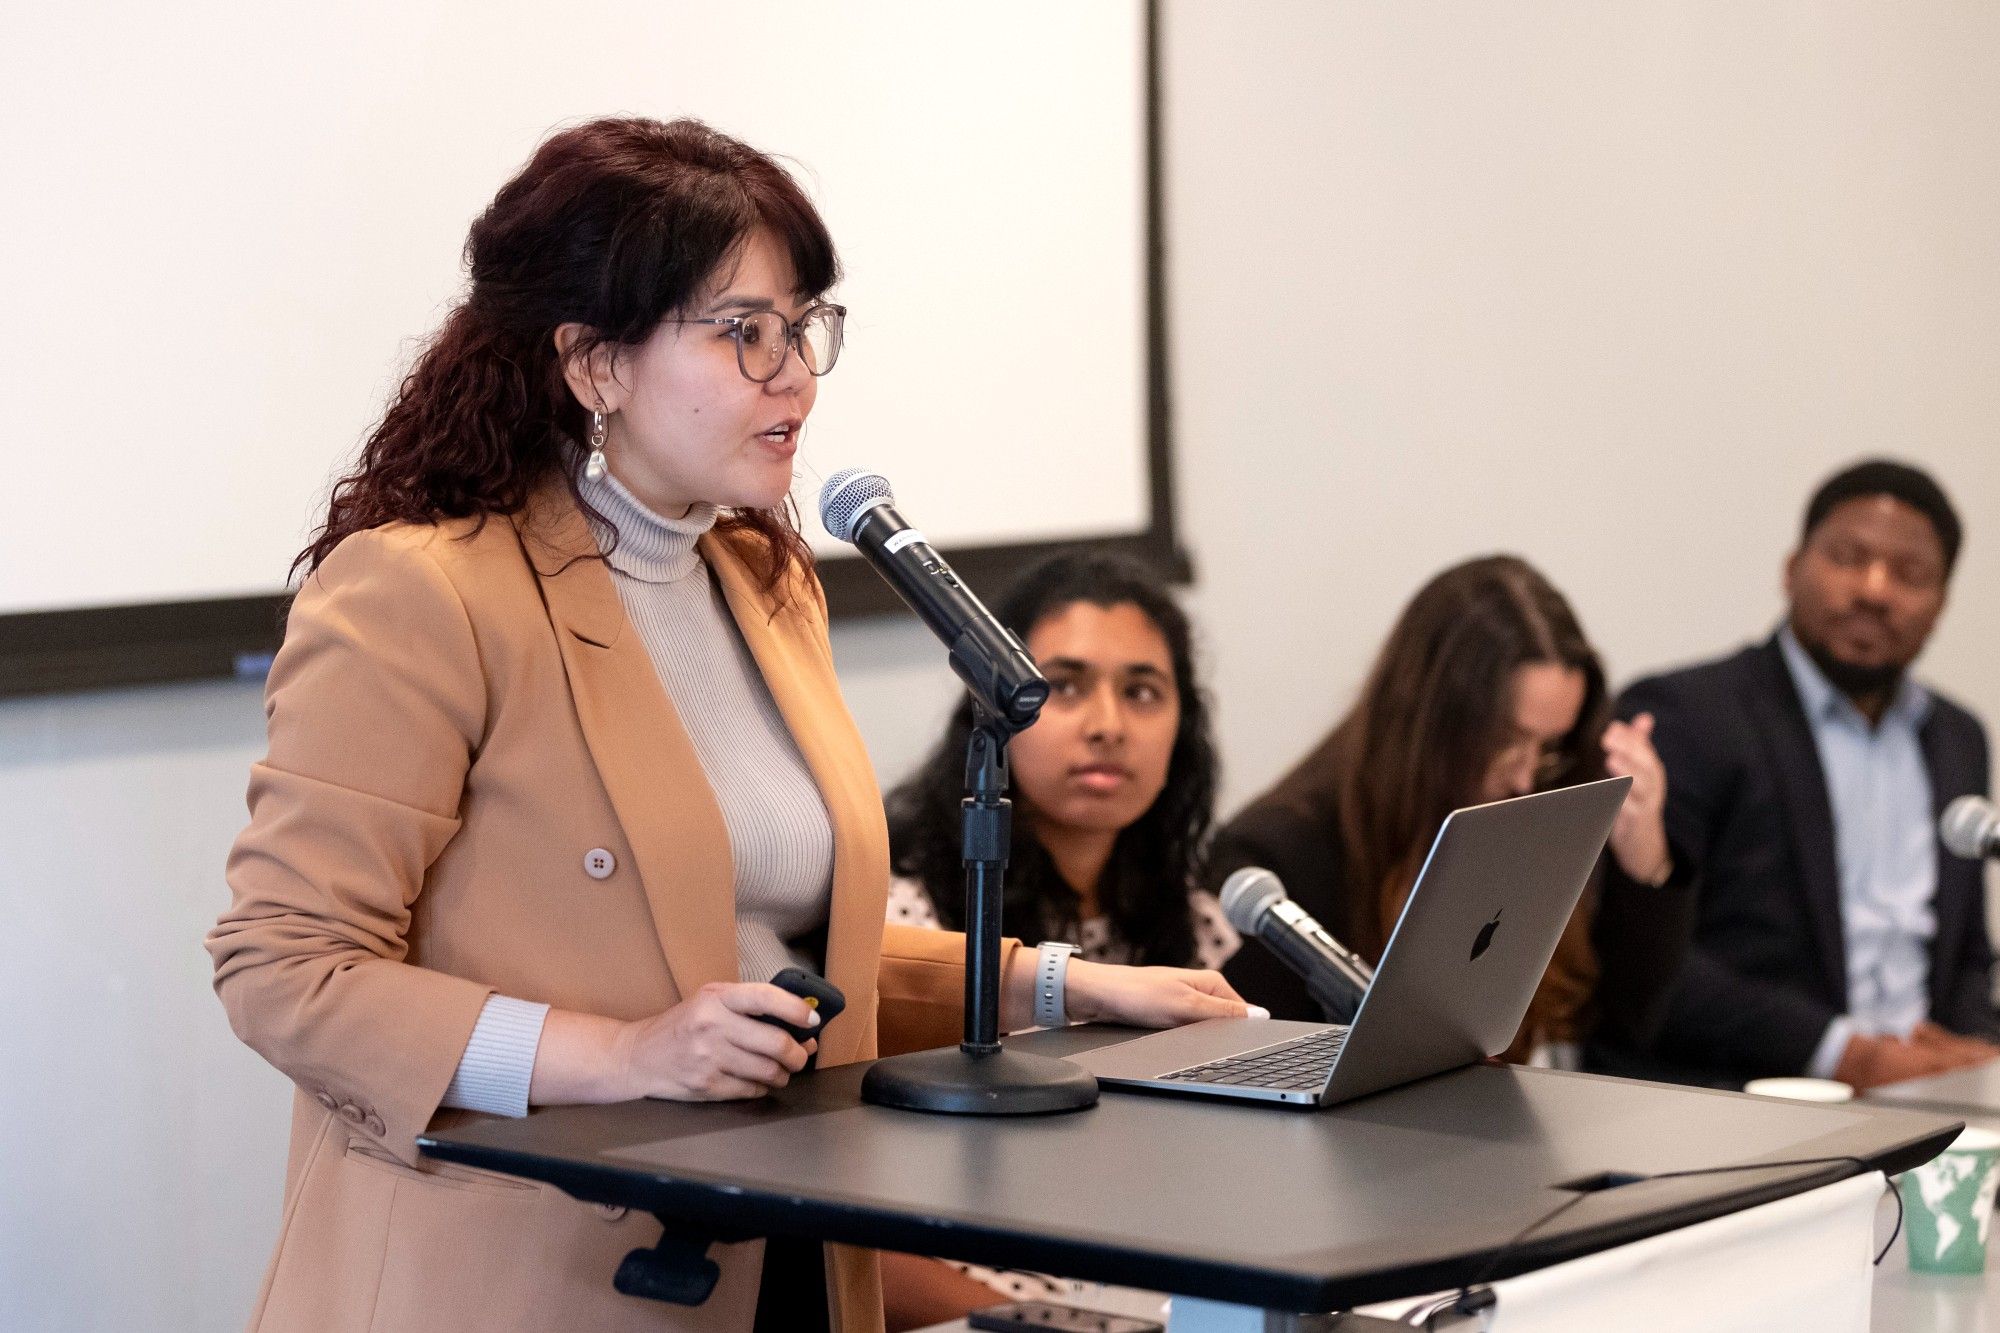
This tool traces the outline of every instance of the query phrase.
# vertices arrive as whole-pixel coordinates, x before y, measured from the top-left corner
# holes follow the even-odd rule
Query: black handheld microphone
[[[2000,813],[1991,802],[1977,795],[1964,795],[1951,802],[1940,817],[1939,834],[1944,847],[1958,857],[1971,860],[2000,859]]]
[[[1222,887],[1219,900],[1227,920],[1244,936],[1257,938],[1307,983],[1308,991],[1334,1022],[1351,1020],[1374,977],[1373,968],[1334,939],[1315,919],[1293,902],[1274,873],[1258,867],[1246,867],[1231,874]]]
[[[826,480],[820,494],[820,516],[830,535],[855,545],[903,600],[947,647],[951,667],[986,711],[1015,732],[1032,724],[1051,689],[1017,637],[1000,624],[918,532],[895,509],[890,485],[879,474],[853,468],[840,470]]]

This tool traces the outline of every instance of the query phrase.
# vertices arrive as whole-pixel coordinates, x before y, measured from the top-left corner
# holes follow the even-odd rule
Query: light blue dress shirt
[[[1848,990],[1848,1012],[1830,1023],[1806,1071],[1815,1077],[1831,1077],[1850,1037],[1856,1033],[1905,1035],[1928,1015],[1929,943],[1935,932],[1936,850],[1932,822],[1933,796],[1918,734],[1932,704],[1929,693],[1906,675],[1878,724],[1873,724],[1827,680],[1787,627],[1779,632],[1780,648],[1809,723],[1826,782],[1835,835]]]

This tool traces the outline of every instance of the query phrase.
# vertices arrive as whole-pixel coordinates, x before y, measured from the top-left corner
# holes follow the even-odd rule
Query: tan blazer
[[[709,1303],[693,1310],[623,1297],[610,1284],[621,1255],[658,1239],[655,1220],[583,1204],[549,1187],[419,1159],[413,1137],[468,1114],[438,1109],[486,998],[495,992],[626,1020],[656,1014],[711,980],[737,980],[731,856],[723,820],[694,750],[599,559],[573,501],[546,490],[520,519],[388,527],[348,537],[301,590],[267,686],[269,754],[251,773],[249,822],[227,864],[233,903],[208,938],[217,989],[237,1034],[297,1084],[281,1231],[251,1326],[268,1330],[749,1329],[762,1242],[714,1249],[725,1275]],[[782,608],[758,588],[752,537],[710,533],[700,547],[823,796],[834,827],[835,867],[825,967],[850,1004],[822,1041],[823,1066],[889,1051],[947,1044],[960,1034],[962,937],[884,925],[888,846],[877,781],[836,685],[819,585],[805,576]],[[842,1330],[880,1328],[879,1280],[868,1252],[828,1247],[829,1301]],[[585,855],[609,850],[616,868],[602,881],[585,873]]]

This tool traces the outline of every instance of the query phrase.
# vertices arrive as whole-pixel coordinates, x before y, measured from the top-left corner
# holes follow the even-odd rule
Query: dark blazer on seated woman
[[[413,1139],[471,1114],[440,1107],[488,996],[494,993],[632,1021],[666,1010],[710,982],[738,980],[730,840],[703,767],[574,501],[555,483],[521,516],[385,527],[348,536],[301,589],[267,687],[270,751],[252,773],[249,822],[228,862],[233,902],[209,937],[217,989],[238,1034],[296,1084],[281,1233],[252,1324],[262,1329],[749,1328],[762,1242],[716,1247],[723,1280],[699,1311],[619,1295],[609,1281],[624,1253],[659,1239],[654,1218],[581,1203],[552,1187],[420,1159]],[[822,601],[810,573],[766,592],[757,536],[718,530],[698,546],[824,799],[835,842],[824,972],[850,1003],[821,1039],[822,1066],[870,1058],[882,1049],[946,1045],[960,1034],[963,936],[884,925],[889,850],[876,778],[836,684]],[[826,1273],[838,1328],[881,1327],[874,1254],[830,1245]]]

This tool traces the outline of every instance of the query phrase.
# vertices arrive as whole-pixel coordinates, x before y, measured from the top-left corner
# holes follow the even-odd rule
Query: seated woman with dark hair
[[[1277,873],[1295,901],[1371,962],[1379,958],[1436,832],[1452,809],[1618,774],[1634,779],[1603,858],[1539,988],[1508,1058],[1543,1057],[1566,1065],[1593,1028],[1643,1040],[1660,1021],[1664,998],[1688,946],[1695,904],[1687,858],[1674,856],[1663,825],[1666,774],[1650,742],[1652,719],[1612,722],[1603,668],[1564,597],[1527,562],[1495,555],[1449,568],[1420,590],[1398,619],[1354,705],[1332,731],[1278,784],[1239,813],[1217,834],[1205,878],[1212,886],[1247,864]],[[1236,955],[1224,972],[1247,1000],[1285,1018],[1322,1018],[1302,982],[1264,948],[1253,946]]]
[[[997,617],[1021,638],[1053,689],[1040,718],[1010,743],[1014,822],[1002,917],[1009,936],[1072,943],[1090,961],[1218,968],[1239,945],[1213,896],[1196,887],[1197,856],[1211,825],[1218,766],[1205,700],[1195,680],[1189,621],[1155,578],[1129,561],[1094,553],[1053,557],[1031,569],[993,605]],[[887,797],[893,872],[888,911],[891,923],[961,929],[964,911],[960,813],[971,710],[968,702],[956,709],[928,761]],[[1113,1289],[1087,1289],[1060,1279],[884,1253],[884,1295],[891,1330],[938,1323],[1004,1299],[1043,1298],[1133,1311],[1159,1306],[1159,1297]]]
[[[1054,557],[1032,568],[995,604],[995,615],[1022,639],[1053,688],[1038,721],[1009,745],[1015,823],[1002,915],[1009,935],[1070,942],[1090,961],[1218,968],[1239,943],[1212,896],[1195,886],[1198,853],[1211,825],[1218,766],[1204,698],[1194,679],[1190,623],[1155,578],[1130,561],[1095,553]],[[922,767],[886,797],[892,856],[890,919],[901,924],[964,928],[960,810],[971,705],[955,710],[938,745]]]

